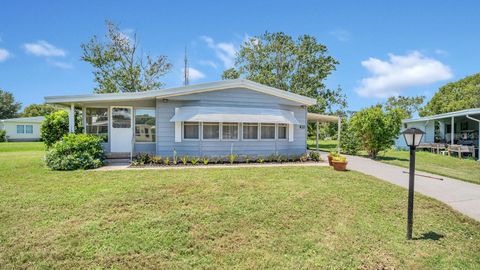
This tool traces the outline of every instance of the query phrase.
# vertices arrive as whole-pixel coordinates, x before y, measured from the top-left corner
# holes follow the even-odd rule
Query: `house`
[[[6,130],[6,135],[7,141],[39,141],[41,137],[41,133],[40,129],[42,121],[45,119],[42,115],[37,117],[32,117],[18,118],[6,119],[0,120],[0,130]]]
[[[426,133],[422,139],[422,143],[427,144],[432,143],[436,143],[448,145],[457,145],[468,146],[476,152],[474,156],[478,157],[478,150],[480,142],[480,108],[473,108],[464,110],[424,117],[415,118],[403,120],[403,129],[414,127],[420,129]],[[402,148],[406,148],[405,141],[401,135],[396,142],[397,147]]]
[[[172,156],[174,149],[178,155],[201,156],[221,156],[230,154],[243,155],[263,155],[278,154],[287,155],[306,153],[307,121],[307,107],[317,103],[314,99],[267,86],[243,79],[236,79],[174,88],[155,90],[145,92],[56,96],[45,97],[46,103],[67,106],[70,114],[70,131],[73,132],[73,115],[75,110],[82,110],[84,133],[97,135],[103,138],[105,151],[111,155],[132,155],[142,151],[164,156]]]

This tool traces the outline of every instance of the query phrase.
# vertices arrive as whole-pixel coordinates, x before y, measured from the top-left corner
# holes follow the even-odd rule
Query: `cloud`
[[[7,50],[2,48],[0,48],[0,62],[2,62],[6,60],[11,57],[11,53]]]
[[[342,29],[338,29],[331,31],[330,34],[331,35],[337,38],[339,41],[344,42],[349,41],[351,37],[351,33],[349,31]]]
[[[198,80],[202,79],[206,77],[205,74],[198,70],[194,68],[190,67],[188,69],[189,76],[189,80],[195,81],[193,80]],[[185,70],[183,67],[182,69],[182,73],[183,75]]]
[[[215,69],[219,68],[218,67],[217,63],[213,62],[215,61],[206,60],[203,60],[199,61],[200,64],[205,66],[209,66]]]
[[[434,52],[439,55],[444,56],[448,56],[449,54],[449,52],[445,50],[441,49],[436,49]]]
[[[62,69],[72,69],[73,67],[73,65],[69,63],[65,62],[55,61],[48,60],[47,62],[51,65]]]
[[[215,41],[210,37],[206,36],[202,36],[201,39],[206,43],[209,48],[213,49],[217,57],[222,61],[225,68],[229,68],[233,67],[236,54],[236,50],[234,44],[229,42],[223,42],[215,43]]]
[[[36,56],[53,57],[63,57],[66,55],[66,51],[62,49],[58,48],[44,40],[42,40],[32,43],[25,43],[23,46],[26,52],[30,54],[32,54]]]
[[[389,54],[389,60],[385,61],[375,58],[370,58],[360,63],[373,75],[361,80],[361,86],[355,89],[358,94],[365,97],[387,97],[399,95],[404,90],[411,87],[416,87],[431,84],[440,81],[450,79],[453,75],[450,67],[435,59],[426,57],[416,50],[405,55],[399,55]]]

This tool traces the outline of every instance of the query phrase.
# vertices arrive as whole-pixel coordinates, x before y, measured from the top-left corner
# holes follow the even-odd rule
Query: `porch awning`
[[[253,108],[233,107],[191,107],[185,107],[177,108],[174,116],[169,121],[174,122],[188,121],[195,122],[240,122],[245,123],[249,122],[258,123],[273,123],[296,124],[301,124],[294,116],[293,112],[284,110],[276,109]]]

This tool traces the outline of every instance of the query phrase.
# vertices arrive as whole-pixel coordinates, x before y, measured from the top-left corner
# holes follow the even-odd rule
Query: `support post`
[[[319,151],[319,123],[317,119],[316,124],[316,151]]]
[[[413,215],[414,193],[414,185],[415,163],[415,146],[410,146],[410,154],[409,175],[409,180],[408,201],[407,226],[407,240],[411,240],[412,238],[413,226]]]
[[[75,108],[73,103],[70,104],[69,117],[69,133],[74,133],[75,131]]]
[[[454,123],[454,118],[452,115],[451,120],[451,140],[450,144],[453,145],[454,143],[454,129],[455,131],[454,127],[455,121]]]
[[[87,134],[87,129],[86,131],[87,126],[86,117],[86,107],[83,106],[82,109],[82,119],[83,133],[86,134]]]
[[[337,146],[337,152],[340,152],[340,147],[341,131],[341,118],[342,117],[338,116],[338,128],[337,143],[338,141]]]

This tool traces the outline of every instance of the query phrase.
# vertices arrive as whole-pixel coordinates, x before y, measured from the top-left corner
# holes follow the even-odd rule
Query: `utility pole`
[[[184,64],[184,86],[188,86],[189,84],[189,70],[188,66],[187,51],[187,47],[185,47]]]

